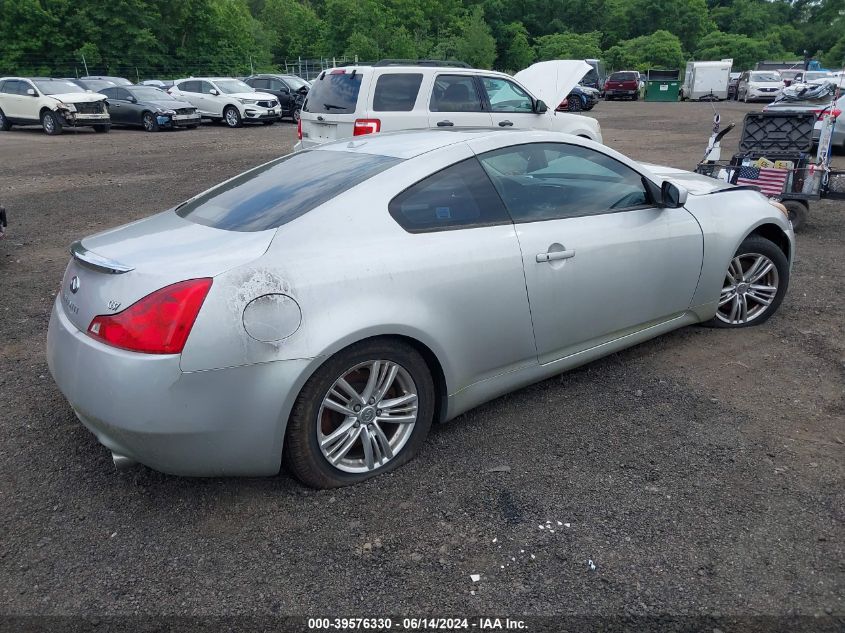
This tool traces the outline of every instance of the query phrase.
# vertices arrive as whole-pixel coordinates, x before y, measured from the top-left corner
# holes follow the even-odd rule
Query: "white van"
[[[313,82],[302,110],[298,133],[300,140],[295,149],[304,149],[332,140],[380,132],[425,128],[498,127],[521,129],[541,129],[565,132],[602,143],[601,129],[597,121],[590,117],[554,111],[556,107],[591,68],[584,60],[539,62],[512,77],[504,73],[475,69],[458,62],[395,62],[387,60],[371,66],[349,66],[324,71]]]

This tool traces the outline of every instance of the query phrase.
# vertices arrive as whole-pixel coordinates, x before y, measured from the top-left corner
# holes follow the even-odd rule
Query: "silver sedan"
[[[419,451],[433,422],[449,419],[502,394],[680,327],[698,323],[731,329],[764,323],[777,309],[786,294],[794,248],[793,231],[782,207],[755,191],[678,170],[640,164],[604,146],[569,135],[527,131],[460,130],[406,132],[346,140],[270,161],[159,215],[77,241],[49,322],[48,357],[52,375],[82,423],[112,452],[118,467],[139,463],[164,472],[185,475],[272,475],[284,464],[305,484],[326,488],[354,483],[402,465]]]

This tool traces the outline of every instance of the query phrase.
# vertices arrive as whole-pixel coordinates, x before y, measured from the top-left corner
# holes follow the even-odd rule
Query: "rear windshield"
[[[635,73],[631,72],[622,72],[618,73],[614,73],[608,78],[612,81],[636,81],[637,77]]]
[[[176,211],[178,215],[196,223],[220,229],[246,232],[259,231],[276,228],[302,215],[353,187],[400,162],[398,158],[360,153],[313,150],[296,153],[273,161],[243,174],[185,204]]]
[[[347,114],[355,112],[362,79],[361,72],[327,71],[324,75],[313,82],[303,109],[307,112],[318,113]]]

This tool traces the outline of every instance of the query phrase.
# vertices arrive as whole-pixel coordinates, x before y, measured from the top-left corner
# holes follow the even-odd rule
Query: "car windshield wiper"
[[[347,109],[347,107],[346,106],[342,106],[331,104],[323,104],[324,109]]]

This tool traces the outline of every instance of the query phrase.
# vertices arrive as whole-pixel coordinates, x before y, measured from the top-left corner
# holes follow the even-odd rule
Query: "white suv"
[[[40,124],[47,135],[56,135],[61,133],[64,126],[92,126],[97,133],[109,132],[110,126],[110,116],[105,104],[106,98],[103,94],[89,92],[72,82],[60,79],[38,78],[5,77],[0,79],[0,130],[7,131],[14,125],[35,125]]]
[[[535,64],[512,77],[507,74],[471,68],[458,62],[394,62],[387,60],[371,66],[352,66],[325,70],[314,80],[302,110],[296,149],[305,149],[327,141],[378,132],[425,128],[494,127],[549,130],[569,133],[602,143],[601,129],[597,121],[591,117],[555,112],[556,107],[591,68],[585,61],[551,61]]]
[[[259,121],[269,126],[281,119],[281,112],[277,98],[271,94],[258,92],[242,81],[232,78],[189,78],[175,81],[168,93],[187,101],[194,105],[202,117],[222,121],[231,128],[240,127],[246,121]]]

